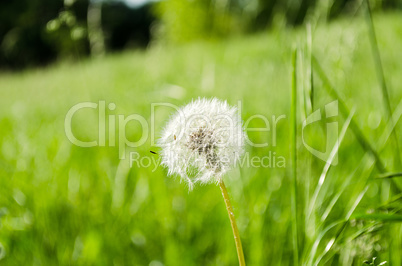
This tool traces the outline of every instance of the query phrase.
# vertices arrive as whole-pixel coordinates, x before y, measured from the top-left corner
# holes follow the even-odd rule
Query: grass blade
[[[402,177],[402,172],[399,172],[395,173],[387,173],[380,175],[377,177],[375,178],[378,179],[384,179],[398,177]]]
[[[328,78],[314,55],[312,57],[314,68],[320,77],[324,84],[327,91],[333,98],[338,99],[339,105],[340,110],[344,117],[348,117],[350,113],[344,101],[337,92],[331,84]],[[376,151],[368,141],[357,124],[354,119],[352,119],[350,125],[353,132],[361,146],[373,156],[377,167],[380,172],[385,172],[385,167]]]
[[[368,176],[371,174],[372,168],[373,163],[368,160],[372,157],[369,157],[368,153],[366,153],[361,160],[358,167],[356,167],[355,171],[346,178],[343,183],[342,186],[334,197],[333,197],[331,201],[328,205],[321,218],[321,222],[324,222],[325,220],[328,216],[341,195],[349,185],[351,182],[354,176]],[[358,171],[358,170],[360,167],[364,168],[360,171]]]
[[[402,215],[398,214],[388,214],[374,213],[372,214],[357,214],[353,215],[352,219],[365,220],[371,220],[387,222],[402,222]]]
[[[391,135],[394,130],[395,127],[402,115],[402,100],[401,100],[395,110],[392,116],[392,119],[388,121],[387,125],[379,140],[377,145],[377,149],[381,152],[384,149],[387,142]]]
[[[313,78],[312,63],[312,28],[311,23],[307,23],[307,54],[308,64],[307,73],[309,80],[307,89],[307,105],[309,113],[311,113],[314,108],[314,86],[313,82],[314,82]]]
[[[304,86],[303,94],[304,98],[305,114],[305,119],[312,114],[314,106],[314,94],[312,64],[312,27],[311,23],[307,23],[306,28],[306,66]],[[308,213],[309,207],[311,203],[310,188],[312,182],[311,178],[306,178],[304,182],[304,189],[305,187],[304,196],[305,201],[304,204],[304,225],[305,229],[304,233],[308,235],[308,228],[309,222]],[[311,177],[312,175],[312,169],[314,169],[314,159],[312,154],[309,152],[306,158],[306,162],[309,167],[306,172],[306,176]]]
[[[384,104],[386,108],[386,112],[389,120],[392,120],[392,109],[391,105],[388,91],[384,74],[384,71],[380,54],[376,35],[372,16],[371,11],[370,5],[368,0],[366,0],[367,16],[367,21],[369,29],[370,34],[370,42],[372,50],[376,72],[380,85],[383,98]],[[395,146],[394,153],[396,165],[398,168],[401,164],[399,143],[396,130],[395,128],[392,132],[392,135]]]
[[[293,239],[292,237],[293,245],[293,255],[294,265],[299,265],[298,246],[298,239],[297,206],[297,116],[297,61],[298,49],[295,49],[292,56],[292,75],[291,108],[291,141],[292,175],[292,187],[291,192],[292,195],[291,200],[292,222],[292,227]]]
[[[319,181],[314,192],[309,209],[308,213],[308,217],[310,217],[312,212],[313,212],[318,195],[324,183],[326,177],[332,165],[333,160],[337,154],[341,143],[350,124],[350,122],[355,112],[351,112],[349,116],[345,122],[343,126],[340,134],[327,160],[319,179]]]
[[[314,258],[317,252],[317,250],[322,239],[325,235],[327,233],[332,229],[339,225],[342,225],[341,229],[342,228],[343,228],[347,221],[345,220],[340,220],[342,221],[337,221],[332,223],[329,225],[324,229],[321,232],[317,237],[314,243],[310,253],[307,265],[313,265]]]
[[[362,192],[359,194],[349,211],[346,216],[346,220],[349,220],[356,208],[360,202],[367,191],[368,189],[368,185],[366,185]]]

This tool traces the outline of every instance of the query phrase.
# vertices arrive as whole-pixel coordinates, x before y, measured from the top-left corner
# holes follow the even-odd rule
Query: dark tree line
[[[78,0],[67,6],[63,0],[20,0],[16,1],[0,0],[0,68],[6,68],[17,69],[37,65],[45,65],[60,57],[68,57],[73,58],[91,54],[88,36],[88,23],[87,19],[89,2],[85,0]],[[150,10],[150,4],[135,9],[130,8],[121,2],[104,2],[101,6],[101,24],[104,37],[104,43],[106,51],[121,50],[128,46],[143,47],[147,45],[150,39],[150,25],[155,19]]]
[[[136,8],[130,8],[124,4],[123,0],[99,0],[90,2],[89,0],[0,0],[0,68],[18,69],[31,66],[47,64],[59,58],[77,58],[88,55],[100,55],[108,51],[122,50],[127,47],[146,47],[152,37],[150,33],[151,26],[155,21],[160,26],[156,32],[162,35],[166,40],[182,41],[213,36],[226,36],[238,31],[247,32],[263,29],[271,26],[276,14],[280,14],[285,20],[287,25],[298,25],[303,23],[313,14],[324,11],[327,20],[342,15],[350,15],[360,8],[364,0],[334,0],[330,1],[308,0],[256,0],[252,1],[236,0],[219,1],[213,0],[161,0]],[[370,0],[374,9],[402,9],[402,0]],[[328,6],[322,8],[324,1]]]

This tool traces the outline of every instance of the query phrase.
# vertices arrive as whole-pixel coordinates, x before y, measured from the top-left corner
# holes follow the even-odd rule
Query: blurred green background
[[[402,111],[402,21],[400,1],[372,1],[377,42],[373,41],[367,7],[363,1],[205,1],[169,0],[160,2],[140,3],[31,0],[0,4],[1,69],[0,88],[0,265],[237,265],[237,257],[229,221],[218,186],[198,186],[191,192],[176,178],[167,177],[167,169],[130,166],[129,160],[120,160],[118,146],[84,148],[73,145],[66,137],[64,122],[69,109],[80,102],[115,103],[116,110],[105,109],[107,126],[112,116],[138,114],[151,123],[151,104],[165,102],[181,106],[198,97],[217,97],[234,105],[242,101],[242,119],[246,120],[256,114],[268,117],[286,115],[277,125],[275,146],[272,142],[273,132],[249,132],[250,139],[257,143],[268,141],[269,147],[247,147],[250,156],[284,156],[287,167],[237,167],[224,178],[234,207],[248,265],[292,265],[296,254],[300,265],[361,265],[377,256],[373,266],[385,261],[392,265],[402,265],[402,191],[400,153],[402,125],[399,121]],[[304,146],[301,133],[303,120],[314,111],[337,99],[346,106],[336,118],[341,138],[337,164],[325,172],[325,162],[311,155]],[[95,140],[98,133],[98,109],[88,109],[74,117],[73,131],[81,140]],[[331,149],[337,139],[331,139],[331,147],[325,147],[326,128],[323,122],[304,128],[304,141],[318,150]],[[292,167],[295,163],[291,151],[294,144],[297,150],[297,215],[292,215],[291,207]],[[159,134],[173,110],[161,108],[155,115],[155,137]],[[158,159],[148,151],[159,151],[152,145],[149,132],[146,144],[126,151]],[[142,129],[138,123],[130,122],[124,132],[134,142],[142,137]],[[297,144],[291,141],[291,107],[296,108]],[[297,251],[293,245],[292,224],[297,226]],[[296,73],[296,95],[292,91],[292,71]],[[253,120],[248,127],[264,127],[260,120]],[[347,116],[354,110],[353,122],[348,126]],[[334,88],[332,94],[320,66]],[[389,109],[384,97],[385,86],[389,97]],[[398,173],[393,177],[380,178],[390,173]],[[376,62],[377,48],[382,60]],[[369,146],[379,155],[377,161]],[[296,107],[290,100],[297,96]],[[292,64],[295,48],[297,61]]]

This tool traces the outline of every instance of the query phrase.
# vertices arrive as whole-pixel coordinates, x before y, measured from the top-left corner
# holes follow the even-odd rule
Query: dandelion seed
[[[226,101],[221,101],[214,98],[210,100],[203,98],[199,98],[178,110],[178,111],[169,121],[158,143],[161,148],[162,165],[168,168],[169,175],[179,175],[186,181],[191,189],[194,183],[217,183],[221,180],[223,175],[229,171],[237,162],[243,153],[244,139],[245,136],[241,120],[238,116],[236,108],[228,105]]]

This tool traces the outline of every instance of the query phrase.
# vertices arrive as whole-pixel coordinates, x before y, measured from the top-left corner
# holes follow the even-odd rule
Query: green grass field
[[[86,59],[75,63],[63,62],[44,69],[34,69],[18,73],[1,73],[0,79],[0,265],[237,265],[237,256],[229,220],[218,187],[214,185],[198,186],[191,192],[176,178],[167,177],[167,171],[161,167],[130,167],[130,160],[119,160],[119,148],[111,146],[85,148],[74,145],[67,139],[64,124],[67,111],[80,102],[115,103],[116,110],[106,109],[106,122],[121,115],[139,114],[151,123],[151,103],[170,103],[180,106],[197,97],[217,97],[235,105],[241,100],[243,121],[256,114],[268,117],[286,115],[277,125],[275,138],[272,128],[267,132],[247,132],[254,143],[268,142],[268,147],[246,147],[251,157],[273,155],[285,158],[285,167],[254,167],[246,165],[231,172],[224,178],[235,208],[247,265],[292,265],[296,253],[302,265],[360,265],[376,256],[375,266],[386,260],[391,265],[402,265],[402,217],[401,209],[402,183],[399,177],[376,179],[380,174],[400,172],[399,149],[389,127],[390,120],[378,80],[366,21],[362,18],[350,18],[318,26],[312,33],[312,52],[349,111],[354,110],[353,121],[348,127],[348,114],[341,110],[334,121],[338,122],[339,136],[345,133],[338,152],[338,163],[322,175],[326,163],[308,152],[302,141],[302,121],[312,112],[335,100],[313,63],[313,106],[309,108],[310,60],[306,29],[278,29],[256,35],[234,38],[220,42],[198,42],[176,47],[156,45],[145,51],[127,52],[93,60]],[[400,12],[376,15],[374,20],[391,106],[395,123],[402,113],[402,17]],[[291,151],[294,144],[291,140],[292,52],[298,47],[296,71],[297,109],[297,214],[296,221],[291,209],[291,197],[294,160]],[[74,116],[72,131],[81,140],[96,140],[98,135],[98,109],[87,109]],[[325,150],[325,121],[305,128],[304,140],[315,149]],[[155,114],[155,137],[159,135],[172,110],[160,107]],[[150,128],[145,145],[125,150],[156,159],[149,151],[159,151],[152,145]],[[139,122],[129,122],[125,130],[128,140],[137,141],[144,135]],[[356,134],[357,127],[379,156],[383,169],[364,143]],[[402,122],[395,125],[397,141],[402,145]],[[298,251],[294,250],[292,224],[297,227]],[[254,119],[248,127],[264,127],[262,120]],[[332,149],[336,138],[332,138],[328,149]],[[321,174],[323,183],[318,185]]]

